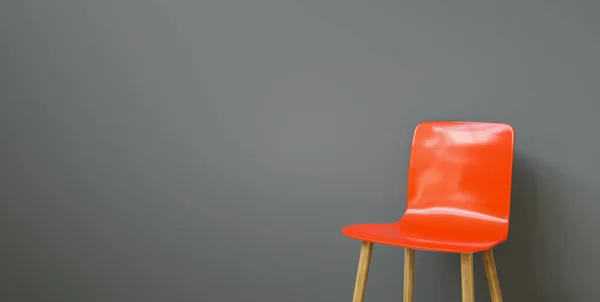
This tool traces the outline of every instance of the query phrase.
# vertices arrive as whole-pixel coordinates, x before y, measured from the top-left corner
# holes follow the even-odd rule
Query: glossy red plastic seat
[[[514,130],[510,125],[499,123],[461,122],[424,122],[415,129],[411,154],[408,182],[407,206],[403,217],[395,223],[379,224],[359,224],[343,228],[343,232],[346,236],[363,241],[368,244],[377,243],[415,249],[445,252],[470,253],[490,250],[496,245],[506,240],[508,234],[514,138]]]

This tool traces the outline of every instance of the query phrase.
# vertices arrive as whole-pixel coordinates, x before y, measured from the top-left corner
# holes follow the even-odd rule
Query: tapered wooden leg
[[[369,269],[371,256],[372,252],[373,244],[372,242],[363,241],[361,248],[361,251],[359,261],[353,298],[353,302],[363,302],[364,298]]]
[[[483,257],[487,279],[490,292],[490,297],[491,295],[492,302],[503,302],[500,286],[499,279],[497,273],[493,251],[494,250],[490,249],[483,252]]]
[[[403,302],[413,302],[414,282],[414,263],[415,249],[405,248],[404,265],[404,287]]]
[[[473,257],[473,253],[461,253],[461,266],[462,288],[462,302],[474,302],[474,282]]]

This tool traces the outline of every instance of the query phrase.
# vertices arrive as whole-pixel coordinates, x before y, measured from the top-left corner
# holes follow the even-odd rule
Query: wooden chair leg
[[[483,252],[483,257],[487,279],[490,292],[490,297],[491,295],[492,302],[503,302],[500,286],[499,279],[497,273],[493,251],[494,250],[490,249]]]
[[[413,302],[414,282],[414,264],[415,250],[410,248],[405,248],[404,267],[404,285],[403,302]]]
[[[372,252],[373,244],[372,242],[363,241],[361,248],[361,251],[359,261],[353,298],[353,302],[363,302],[364,298],[369,269],[371,256]]]
[[[473,257],[473,253],[461,253],[461,266],[462,288],[462,302],[474,302],[474,280]]]

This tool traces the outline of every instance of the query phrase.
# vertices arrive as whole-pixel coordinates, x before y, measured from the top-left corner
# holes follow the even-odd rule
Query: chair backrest
[[[494,221],[508,224],[510,209],[510,198],[514,141],[514,130],[510,125],[499,123],[467,122],[424,122],[415,129],[411,154],[409,176],[407,206],[406,214],[445,214]]]

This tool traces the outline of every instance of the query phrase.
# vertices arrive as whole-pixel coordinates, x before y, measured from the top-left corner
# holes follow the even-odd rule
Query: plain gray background
[[[598,6],[591,1],[520,1],[246,0],[229,1],[11,0],[0,3],[0,295],[3,302],[173,301],[351,301],[360,243],[342,236],[340,229],[346,224],[396,221],[403,211],[411,137],[414,127],[423,120],[499,121],[512,124],[517,132],[511,232],[508,241],[497,249],[496,256],[505,301],[598,301],[600,181],[598,175],[600,92],[600,44]],[[417,252],[415,301],[460,301],[460,268],[458,255]],[[366,301],[401,301],[403,252],[400,248],[375,246]],[[490,301],[480,257],[475,257],[477,301]]]

